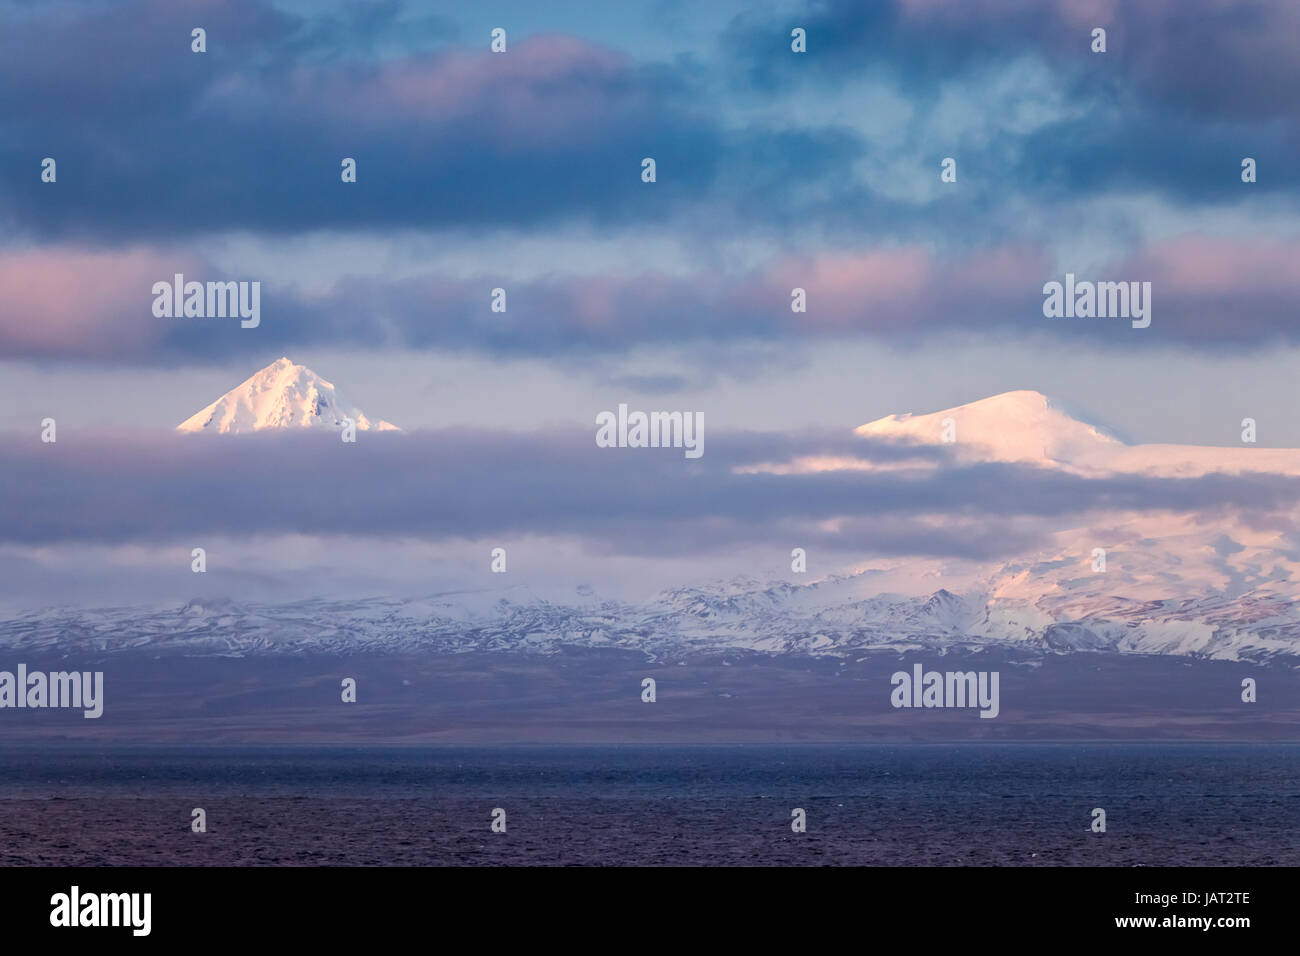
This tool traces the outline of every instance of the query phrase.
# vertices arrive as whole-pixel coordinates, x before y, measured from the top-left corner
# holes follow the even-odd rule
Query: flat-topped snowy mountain
[[[1082,475],[1125,474],[1182,477],[1214,473],[1235,474],[1251,471],[1300,476],[1300,449],[1149,444],[1126,444],[1104,427],[1084,421],[1064,403],[1035,391],[1018,389],[931,414],[893,414],[858,427],[854,432],[861,437],[926,446],[942,445],[951,451],[958,462],[987,461],[1024,463],[1067,470]]]
[[[895,414],[858,427],[854,433],[864,437],[921,444],[953,444],[956,451],[989,460],[1010,461],[1069,461],[1109,453],[1123,445],[1117,438],[1104,429],[1080,420],[1059,402],[1035,391],[1019,390],[1004,393],[946,410],[927,414]]]
[[[178,432],[235,434],[278,429],[325,429],[339,431],[345,427],[345,420],[350,419],[358,430],[397,430],[396,426],[381,420],[375,423],[342,395],[335,386],[304,366],[293,363],[286,357],[281,357],[177,426]]]

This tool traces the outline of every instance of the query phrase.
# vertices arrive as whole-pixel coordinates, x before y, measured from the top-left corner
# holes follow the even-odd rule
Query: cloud
[[[1130,349],[1158,346],[1219,351],[1300,342],[1294,319],[1300,286],[1293,264],[1300,256],[1300,242],[1187,235],[1149,245],[1095,269],[1053,264],[1046,250],[1027,244],[1009,244],[942,256],[918,245],[874,247],[808,256],[781,256],[756,269],[737,273],[552,275],[519,284],[491,274],[473,280],[430,275],[399,279],[343,277],[322,293],[276,284],[271,276],[225,274],[192,255],[169,256],[154,247],[101,252],[79,247],[49,247],[0,254],[0,277],[11,291],[0,306],[0,358],[66,358],[130,364],[207,363],[313,346],[469,351],[502,357],[573,357],[623,352],[641,346],[681,347],[702,362],[716,360],[698,347],[723,341],[733,346],[866,336],[904,345],[931,342],[948,335],[1089,342],[1102,347]],[[248,331],[229,319],[157,318],[152,313],[152,284],[180,272],[192,280],[262,280],[262,324]],[[1139,331],[1116,319],[1046,319],[1042,312],[1044,282],[1061,280],[1065,271],[1075,271],[1078,280],[1152,282],[1152,327]],[[507,312],[490,311],[492,288],[506,288]],[[791,290],[806,290],[807,312],[791,311]]]
[[[594,227],[671,224],[697,234],[757,232],[784,241],[810,226],[838,238],[884,234],[975,246],[1018,229],[1005,213],[1007,191],[1043,202],[1139,186],[1193,203],[1220,204],[1239,199],[1236,164],[1244,154],[1258,158],[1263,172],[1253,189],[1295,201],[1295,182],[1280,174],[1300,146],[1292,89],[1297,83],[1297,15],[1288,4],[1213,0],[1208,18],[1197,5],[1160,2],[1096,8],[1083,3],[819,3],[797,17],[815,39],[808,55],[791,55],[784,23],[748,13],[724,32],[716,57],[642,63],[616,48],[569,35],[517,36],[503,56],[463,42],[462,31],[395,2],[305,16],[256,0],[178,5],[161,0],[138,1],[10,18],[0,36],[0,160],[17,174],[0,197],[0,219],[12,233],[45,241],[157,243],[241,231],[277,237],[321,231],[552,229],[577,223]],[[913,117],[886,141],[873,138],[870,119],[851,122],[813,110],[827,91],[852,91],[865,70],[892,87]],[[934,222],[935,195],[881,180],[901,176],[937,181],[935,162],[950,149],[961,159],[962,187]],[[1052,95],[1038,100],[1017,69],[1036,50]],[[1099,17],[1112,26],[1112,53],[1088,54],[1086,26]],[[774,89],[792,94],[761,120],[747,107]],[[201,20],[209,33],[208,53],[190,52],[190,29]],[[60,164],[57,184],[40,183],[38,162],[49,155]],[[660,176],[653,186],[639,181],[642,157],[655,157]],[[340,182],[342,158],[358,161],[358,183]],[[954,115],[979,118],[970,130],[953,129]]]
[[[890,152],[933,168],[945,154],[960,159],[962,200],[1001,228],[1016,228],[1000,214],[1008,190],[1054,206],[1061,198],[1140,191],[1169,195],[1187,204],[1222,205],[1240,199],[1239,160],[1248,155],[1272,171],[1287,169],[1300,144],[1300,111],[1291,92],[1300,82],[1300,7],[1263,0],[1115,2],[1081,0],[887,0],[877,3],[835,0],[810,3],[775,22],[770,15],[747,12],[736,17],[718,54],[731,62],[731,95],[742,99],[758,90],[798,116],[801,105],[854,88],[894,91],[908,106],[908,117],[887,143]],[[1261,177],[1251,188],[1296,203],[1296,184],[1288,176]],[[790,54],[788,31],[797,24],[808,33],[808,54]],[[1091,30],[1107,28],[1107,53],[1091,52]],[[837,204],[862,215],[857,196],[845,190]],[[980,234],[978,221],[961,223],[968,242]]]
[[[0,358],[97,358],[129,360],[158,349],[169,331],[160,323],[144,321],[150,316],[151,284],[175,272],[194,267],[191,257],[168,257],[154,250],[133,247],[112,251],[40,247],[6,251],[0,257]]]
[[[1079,91],[1099,84],[1132,91],[1149,102],[1192,113],[1203,119],[1284,119],[1293,125],[1300,117],[1292,90],[1300,84],[1300,7],[1270,0],[1144,0],[1138,4],[1108,0],[886,0],[868,5],[849,0],[819,0],[787,15],[789,26],[802,26],[809,34],[807,61],[794,61],[788,54],[788,29],[779,29],[768,17],[750,13],[740,15],[727,36],[749,67],[749,80],[770,87],[791,83],[808,71],[839,77],[889,66],[917,88],[1019,56],[1029,48],[1076,77]],[[1098,27],[1107,29],[1107,53],[1093,54],[1091,32]]]
[[[677,449],[601,449],[592,441],[593,432],[555,431],[524,434],[460,429],[397,435],[367,434],[351,446],[330,435],[264,435],[214,440],[209,436],[60,434],[57,444],[11,439],[0,450],[0,540],[14,545],[193,541],[204,536],[336,535],[424,540],[556,536],[584,541],[590,548],[625,554],[693,554],[749,544],[798,539],[857,554],[872,547],[870,529],[879,529],[884,552],[974,557],[1010,554],[1066,517],[1098,511],[1287,511],[1300,488],[1296,479],[1265,475],[1091,479],[1025,466],[1001,464],[805,474],[741,473],[741,465],[812,454],[900,461],[920,456],[946,463],[946,452],[833,435],[790,436],[748,432],[706,435],[706,456],[692,462]]]
[[[88,241],[155,240],[243,229],[275,235],[308,230],[528,226],[569,222],[658,221],[704,198],[729,205],[799,170],[847,174],[852,148],[839,133],[731,130],[700,102],[689,73],[634,61],[617,51],[568,35],[518,37],[501,56],[482,45],[375,57],[364,48],[336,48],[325,58],[319,44],[339,42],[335,32],[253,0],[185,7],[151,1],[83,15],[19,20],[0,38],[0,159],[12,169],[32,168],[0,196],[0,217],[33,236]],[[201,20],[208,32],[208,54],[190,52],[190,29]],[[39,182],[39,160],[48,155],[58,162],[57,184]],[[641,159],[654,156],[661,172],[653,187],[641,182]],[[357,160],[358,182],[342,184],[339,167],[344,156]]]

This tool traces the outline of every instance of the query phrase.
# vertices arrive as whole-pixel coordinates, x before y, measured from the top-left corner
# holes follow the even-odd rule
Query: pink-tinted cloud
[[[782,286],[806,288],[808,299],[808,312],[794,315],[796,325],[810,331],[855,331],[881,335],[921,333],[943,327],[960,327],[967,319],[998,310],[1023,309],[1036,276],[1043,274],[1049,260],[1043,250],[1027,246],[994,247],[960,255],[940,257],[920,246],[838,253],[784,263],[772,270]]]
[[[194,257],[167,256],[144,247],[102,252],[60,246],[4,252],[0,258],[0,357],[63,358],[122,357],[146,353],[168,333],[164,321],[152,316],[152,283],[170,279],[175,272],[193,271]]]
[[[320,116],[325,122],[348,116],[363,126],[388,126],[396,119],[442,125],[468,123],[484,134],[494,133],[501,143],[550,142],[567,135],[598,136],[601,124],[616,120],[620,112],[645,110],[651,106],[646,89],[632,81],[632,66],[625,56],[573,36],[531,36],[510,45],[507,55],[495,55],[487,50],[459,50],[416,58],[385,62],[373,67],[340,70],[337,66],[297,66],[287,78],[286,91],[294,102],[294,113]],[[247,90],[229,89],[231,100],[242,99]]]
[[[1093,269],[1056,265],[1048,249],[1019,242],[943,254],[918,245],[843,249],[802,257],[781,257],[747,272],[556,274],[528,282],[507,282],[509,312],[489,314],[485,302],[503,277],[451,278],[437,273],[399,279],[347,276],[325,291],[302,291],[275,283],[272,275],[225,276],[192,258],[141,247],[117,253],[56,246],[0,255],[0,279],[7,291],[0,309],[0,357],[81,358],[144,364],[182,359],[206,361],[307,345],[410,348],[538,357],[587,352],[625,352],[641,346],[750,340],[774,342],[863,337],[910,343],[949,333],[978,335],[989,341],[1030,335],[1062,340],[1088,339],[1100,347],[1160,344],[1196,349],[1251,348],[1300,339],[1295,317],[1300,301],[1300,242],[1190,235],[1153,244]],[[230,323],[157,319],[152,314],[152,284],[179,271],[196,280],[262,280],[262,325],[247,332]],[[1152,282],[1153,322],[1139,343],[1126,324],[1094,320],[1047,320],[1042,315],[1044,282],[1061,279],[1068,270],[1079,280]],[[791,292],[805,289],[807,312],[791,311]]]
[[[1127,261],[1108,268],[1106,278],[1151,281],[1154,306],[1164,334],[1188,344],[1217,348],[1223,344],[1255,345],[1300,339],[1296,319],[1300,306],[1300,242],[1259,238],[1237,239],[1188,235],[1148,246]]]

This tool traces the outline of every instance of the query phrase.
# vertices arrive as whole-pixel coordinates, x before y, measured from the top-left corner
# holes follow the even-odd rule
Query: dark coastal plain
[[[1077,654],[1015,657],[1000,651],[914,655],[875,652],[854,660],[741,653],[685,660],[649,660],[645,654],[622,650],[571,649],[548,655],[478,653],[327,656],[301,654],[224,657],[118,652],[98,657],[79,651],[74,658],[16,651],[29,670],[104,671],[103,716],[86,720],[78,710],[4,710],[0,715],[7,742],[78,741],[161,744],[471,744],[560,743],[611,744],[970,741],[1300,741],[1300,671],[1293,663],[1253,664],[1170,657]],[[891,674],[917,664],[942,671],[999,672],[999,716],[981,720],[977,708],[897,709],[891,706]],[[642,701],[642,681],[648,677],[656,681],[656,702]],[[343,702],[343,679],[356,680],[356,703]],[[1242,701],[1244,678],[1256,681],[1256,702]]]

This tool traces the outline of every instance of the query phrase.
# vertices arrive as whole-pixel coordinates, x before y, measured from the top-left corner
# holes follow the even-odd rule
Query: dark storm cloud
[[[811,72],[830,80],[885,68],[894,71],[913,90],[924,91],[944,82],[1034,51],[1074,77],[1078,94],[1129,89],[1147,99],[1205,119],[1234,120],[1283,118],[1294,124],[1300,114],[1293,92],[1300,84],[1300,5],[1266,0],[958,0],[813,0],[774,24],[769,17],[747,12],[737,16],[724,40],[736,59],[747,65],[746,81],[768,89],[790,86]],[[798,25],[807,31],[809,53],[802,59],[791,58],[789,31]],[[1107,53],[1092,53],[1092,30],[1099,27],[1107,30]]]
[[[102,242],[153,241],[231,230],[283,235],[319,230],[548,228],[573,221],[596,226],[674,223],[697,230],[764,230],[778,236],[813,222],[833,235],[928,235],[971,244],[996,233],[1007,189],[1049,202],[1113,188],[1146,187],[1191,203],[1231,203],[1238,161],[1251,154],[1265,169],[1254,189],[1296,194],[1291,180],[1277,174],[1299,147],[1294,98],[1300,36],[1295,5],[1219,0],[1206,4],[1124,4],[1115,15],[1074,15],[1088,4],[902,2],[824,4],[794,18],[811,31],[810,53],[791,55],[787,24],[746,14],[718,37],[719,56],[653,64],[571,35],[519,37],[502,56],[420,7],[387,2],[299,16],[258,0],[182,4],[143,0],[129,4],[60,7],[6,19],[0,34],[0,167],[7,172],[0,213],[20,235]],[[1065,82],[1070,115],[1047,117],[1030,132],[991,128],[978,142],[901,142],[897,149],[956,151],[966,172],[963,197],[945,207],[942,225],[914,218],[919,203],[885,197],[858,172],[874,148],[846,125],[803,121],[797,96],[781,108],[782,122],[745,120],[743,103],[798,82],[809,104],[869,69],[889,72],[920,117],[931,112],[942,83],[963,81],[976,108],[986,96],[976,66],[999,70],[1030,49],[1040,51]],[[1109,22],[1112,50],[1103,57],[1087,53],[1087,27]],[[57,186],[39,182],[39,161],[49,155],[60,164]],[[344,187],[338,175],[343,156],[358,160],[359,182]],[[649,188],[638,178],[644,156],[658,160],[659,181]],[[200,22],[208,32],[208,53],[190,52],[190,30]]]
[[[941,93],[968,95],[972,110],[983,107],[988,82],[1028,55],[1039,58],[1061,89],[1062,100],[1056,116],[1041,116],[1030,131],[1001,127],[1005,117],[993,116],[978,136],[932,137],[935,156],[956,155],[968,174],[963,189],[976,192],[973,207],[988,216],[1009,187],[1047,202],[1112,190],[1147,189],[1189,204],[1227,204],[1240,197],[1239,162],[1247,155],[1275,173],[1288,169],[1300,143],[1300,107],[1293,92],[1300,84],[1300,5],[1262,0],[1149,0],[1129,3],[1098,0],[833,0],[810,3],[775,24],[769,16],[742,12],[718,43],[724,57],[736,64],[731,87],[738,97],[756,89],[786,96],[793,110],[800,100],[865,77],[894,84],[923,117],[938,107]],[[1296,200],[1296,183],[1287,175],[1260,176],[1252,188]],[[790,30],[797,26],[807,30],[808,53],[797,56],[790,51]],[[1107,53],[1093,53],[1091,32],[1096,27],[1107,29]],[[979,232],[974,222],[964,224],[970,235]]]
[[[634,62],[621,53],[571,36],[533,36],[514,41],[506,55],[492,55],[486,43],[390,57],[368,55],[374,23],[353,44],[332,20],[302,20],[253,0],[183,6],[148,0],[82,16],[19,19],[0,35],[0,160],[12,186],[0,196],[0,214],[34,235],[115,240],[181,236],[233,229],[286,233],[322,228],[533,226],[576,219],[597,224],[658,221],[704,196],[723,204],[832,174],[847,179],[855,145],[842,132],[729,130],[700,98],[690,72]],[[39,161],[47,155],[59,162],[57,186],[39,182]],[[661,171],[652,189],[641,182],[641,159],[653,155]],[[207,31],[208,53],[190,52],[190,29],[201,22]],[[358,161],[358,182],[345,186],[339,179],[344,156]]]

